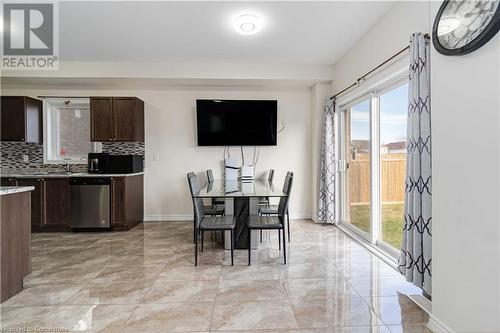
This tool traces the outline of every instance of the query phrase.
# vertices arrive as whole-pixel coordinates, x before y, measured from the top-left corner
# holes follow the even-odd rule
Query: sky
[[[380,129],[381,143],[386,144],[386,143],[404,141],[406,137],[407,109],[408,105],[408,84],[406,84],[386,93],[380,97]],[[369,140],[369,101],[367,100],[351,108],[351,140]]]

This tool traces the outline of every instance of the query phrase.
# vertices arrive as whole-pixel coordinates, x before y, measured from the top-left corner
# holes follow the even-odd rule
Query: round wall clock
[[[488,42],[500,29],[500,9],[499,4],[500,0],[445,0],[441,6],[434,21],[432,36],[434,46],[439,53],[446,55],[462,55],[467,54],[476,50]]]

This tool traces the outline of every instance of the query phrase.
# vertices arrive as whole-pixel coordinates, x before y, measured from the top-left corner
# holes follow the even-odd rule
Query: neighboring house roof
[[[387,146],[389,150],[405,150],[406,148],[406,143],[405,141],[402,141],[398,142],[394,142],[388,143],[384,146]]]
[[[365,150],[369,149],[369,140],[351,140],[351,147],[355,147],[359,149]]]

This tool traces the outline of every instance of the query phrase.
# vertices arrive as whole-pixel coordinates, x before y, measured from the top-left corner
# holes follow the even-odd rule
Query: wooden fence
[[[403,202],[404,198],[406,163],[405,154],[381,154],[381,198],[383,203],[394,202]],[[358,154],[355,160],[351,160],[349,166],[349,195],[351,204],[365,204],[370,202],[370,160],[362,154]]]

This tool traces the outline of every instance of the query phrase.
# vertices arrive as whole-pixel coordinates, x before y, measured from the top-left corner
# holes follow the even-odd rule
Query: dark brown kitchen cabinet
[[[70,231],[70,191],[69,178],[26,178],[2,178],[2,183],[8,181],[8,179],[14,180],[13,185],[22,186],[32,186],[36,189],[30,192],[31,198],[31,228],[32,232],[49,232]]]
[[[1,101],[0,114],[1,129],[0,136],[1,141],[16,141],[33,142],[37,143],[42,142],[42,114],[43,110],[42,101],[25,96],[0,96]]]
[[[70,224],[70,189],[69,178],[47,178],[43,180],[43,195],[44,211],[43,228],[49,231],[66,231],[71,229]]]
[[[114,130],[114,119],[112,105],[112,98],[104,97],[105,98],[94,97],[90,99],[91,122],[91,141],[112,141],[110,140],[113,136]]]
[[[144,142],[144,102],[136,97],[91,97],[90,101],[91,123],[91,141],[104,142],[104,141],[131,142]]]
[[[34,190],[30,192],[31,198],[31,228],[32,232],[37,232],[42,231],[43,227],[43,210],[44,212],[42,197],[43,199],[43,182],[41,178],[18,178],[15,182],[17,186],[33,186]]]
[[[135,175],[137,176],[121,177],[111,177],[111,223],[112,229],[116,231],[125,230],[129,230],[143,221],[144,209],[143,197],[144,193],[143,189],[144,183],[143,175]]]
[[[30,247],[31,243],[30,224],[30,194],[27,192],[23,192],[4,195],[0,201],[1,206],[0,211],[1,216],[0,219],[0,304],[23,289],[23,278],[31,272],[31,251]]]
[[[2,177],[1,178],[0,185],[3,186],[16,186],[16,182],[14,178]]]

